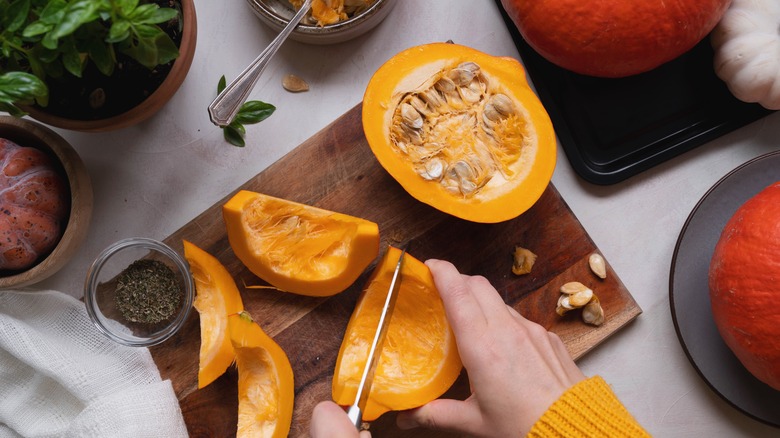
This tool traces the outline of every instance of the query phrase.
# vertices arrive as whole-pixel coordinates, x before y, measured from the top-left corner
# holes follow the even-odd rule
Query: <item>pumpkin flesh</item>
[[[223,206],[223,214],[231,247],[237,256],[251,272],[280,290],[310,296],[329,296],[343,291],[353,283],[376,257],[379,251],[379,234],[378,225],[367,220],[249,191],[240,191]]]
[[[281,438],[288,436],[291,424],[294,400],[294,378],[292,368],[287,356],[280,346],[255,323],[246,311],[228,316],[230,337],[236,356],[236,365],[238,369],[238,395],[239,399],[238,412],[237,437]]]
[[[214,257],[187,240],[183,241],[185,257],[190,266],[196,288],[196,297],[193,304],[199,315],[200,323],[201,343],[199,355],[198,388],[203,388],[221,376],[233,362],[235,358],[235,353],[231,343],[228,328],[228,315],[243,311],[242,299],[233,279],[225,267]]]
[[[373,76],[364,95],[362,119],[367,141],[378,161],[413,197],[446,213],[475,222],[494,223],[514,218],[534,204],[549,183],[556,162],[556,141],[550,118],[525,79],[525,71],[516,59],[492,56],[457,44],[435,43],[407,49],[388,60]]]
[[[709,285],[711,306],[715,323],[724,341],[750,373],[773,388],[780,391],[780,307],[776,304],[780,298],[780,200],[780,181],[768,187],[741,206],[727,223],[715,248],[709,270]]]
[[[393,410],[404,410],[420,406],[440,396],[452,385],[462,368],[454,338],[444,312],[444,308],[427,267],[407,253],[404,258],[398,295],[377,365],[374,379],[363,415],[364,421],[372,421],[384,413]],[[333,398],[336,403],[347,406],[354,402],[358,386],[385,299],[400,252],[397,248],[390,247],[374,271],[350,319],[338,356],[333,381]]]

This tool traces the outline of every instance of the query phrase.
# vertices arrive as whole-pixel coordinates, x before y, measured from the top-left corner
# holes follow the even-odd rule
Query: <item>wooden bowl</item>
[[[9,116],[0,116],[0,137],[8,139],[22,146],[34,147],[46,152],[58,160],[67,177],[71,198],[71,204],[69,216],[63,235],[51,253],[32,267],[24,271],[0,277],[0,290],[27,286],[43,280],[54,274],[68,262],[73,254],[83,241],[87,234],[93,208],[93,193],[89,175],[80,157],[70,144],[52,130],[36,122]]]
[[[159,87],[137,106],[121,114],[103,119],[91,120],[83,120],[71,119],[47,113],[44,109],[34,106],[24,106],[23,109],[29,113],[32,118],[55,127],[82,132],[104,132],[117,130],[138,124],[155,114],[174,96],[186,78],[194,57],[197,39],[197,23],[194,0],[181,0],[183,26],[179,51],[179,57],[175,60],[169,73]]]

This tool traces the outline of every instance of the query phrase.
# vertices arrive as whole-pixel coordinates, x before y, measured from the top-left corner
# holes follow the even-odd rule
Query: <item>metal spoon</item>
[[[229,125],[233,120],[241,106],[245,101],[268,63],[294,29],[308,12],[311,7],[312,0],[305,0],[301,7],[279,34],[259,56],[211,102],[208,108],[210,119],[216,125],[222,127]]]

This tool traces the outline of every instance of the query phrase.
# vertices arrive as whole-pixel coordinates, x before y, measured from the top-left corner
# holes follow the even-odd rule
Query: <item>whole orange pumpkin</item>
[[[52,159],[43,151],[30,147],[22,147],[8,140],[0,138],[0,270],[22,270],[31,267],[38,260],[49,253],[60,240],[70,207],[70,196],[67,182],[56,169]]]
[[[730,4],[732,0],[675,0],[653,1],[601,0],[552,0],[540,1],[518,0],[502,0],[503,6],[528,44],[549,61],[563,68],[585,75],[614,78],[628,76],[648,71],[680,56],[701,41],[715,26]]]
[[[711,305],[715,323],[724,341],[750,373],[773,388],[780,391],[780,307],[777,303],[780,298],[780,180],[766,188],[743,204],[730,219],[724,228],[714,251],[709,270],[709,285]]]

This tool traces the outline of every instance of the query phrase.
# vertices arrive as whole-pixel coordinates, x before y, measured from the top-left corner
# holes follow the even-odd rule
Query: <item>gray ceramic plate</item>
[[[780,392],[759,381],[746,370],[722,340],[714,322],[710,308],[708,285],[708,273],[710,260],[722,229],[739,206],[764,188],[780,179],[780,150],[751,160],[735,169],[718,181],[701,199],[688,218],[679,236],[672,261],[670,277],[670,304],[676,331],[687,356],[698,373],[715,392],[735,408],[760,421],[780,428]]]
[[[310,24],[305,24],[306,19],[294,29],[289,37],[294,40],[305,43],[314,44],[329,44],[338,43],[358,37],[378,25],[390,12],[398,0],[376,0],[367,10],[349,19],[339,23],[322,27]],[[266,25],[278,31],[282,30],[292,17],[295,12],[291,4],[286,0],[246,0],[253,11]]]

